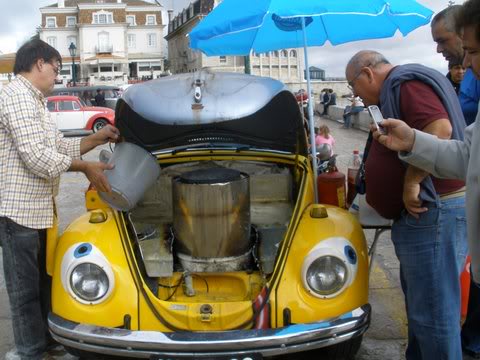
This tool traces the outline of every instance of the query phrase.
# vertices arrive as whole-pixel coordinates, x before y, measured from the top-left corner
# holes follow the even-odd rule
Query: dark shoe
[[[471,350],[466,349],[462,349],[464,355],[463,359],[466,360],[476,359],[480,359],[480,353],[471,351]]]

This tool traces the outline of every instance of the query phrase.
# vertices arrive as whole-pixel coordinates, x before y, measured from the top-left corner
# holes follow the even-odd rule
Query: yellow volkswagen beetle
[[[368,302],[368,257],[365,238],[357,220],[342,208],[314,203],[314,179],[302,117],[294,95],[280,81],[241,74],[217,73],[203,71],[159,79],[130,87],[116,106],[116,122],[124,140],[137,145],[153,154],[161,170],[159,176],[136,204],[126,211],[102,201],[95,190],[88,191],[86,197],[87,212],[72,223],[60,238],[48,238],[48,271],[53,277],[52,304],[49,325],[52,336],[73,354],[96,357],[100,354],[157,360],[166,359],[259,359],[291,354],[296,360],[303,354],[319,352],[333,359],[354,358],[370,320],[370,306]],[[133,172],[124,179],[132,186],[142,183],[144,174]]]

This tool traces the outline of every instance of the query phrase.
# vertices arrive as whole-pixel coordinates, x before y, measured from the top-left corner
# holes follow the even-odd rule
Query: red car
[[[79,130],[93,130],[94,133],[108,124],[115,125],[115,113],[111,108],[101,107],[87,106],[83,100],[76,96],[59,95],[57,96],[52,96],[47,98],[47,107],[51,114],[52,118],[56,121],[58,129],[62,131]]]

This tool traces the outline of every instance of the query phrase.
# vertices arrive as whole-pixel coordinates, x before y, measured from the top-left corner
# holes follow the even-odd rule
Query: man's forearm
[[[83,138],[82,139],[80,143],[80,151],[81,155],[82,155],[88,152],[96,147],[102,144],[96,138],[95,134],[93,134]]]
[[[429,173],[416,167],[412,165],[408,165],[408,167],[405,175],[404,182],[406,184],[420,184],[426,177],[430,175]]]
[[[68,170],[68,171],[73,172],[81,172],[85,173],[85,170],[87,165],[85,161],[81,160],[74,160],[76,159],[72,160],[71,164]]]

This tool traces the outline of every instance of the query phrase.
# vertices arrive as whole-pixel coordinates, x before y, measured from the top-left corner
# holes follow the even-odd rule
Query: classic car
[[[280,81],[242,74],[218,73],[203,71],[167,77],[128,87],[116,108],[116,122],[124,141],[138,145],[152,153],[161,169],[159,177],[131,210],[120,211],[104,202],[93,187],[86,192],[87,212],[69,225],[61,237],[48,236],[48,272],[53,276],[52,305],[49,321],[50,334],[73,354],[96,358],[101,354],[145,359],[256,359],[283,356],[299,359],[317,352],[331,359],[353,358],[370,323],[371,308],[368,302],[368,255],[364,234],[356,218],[344,209],[315,202],[312,164],[302,118],[294,95]],[[142,173],[131,173],[130,184],[136,186]]]
[[[56,96],[51,96],[47,98],[47,107],[51,116],[55,121],[59,130],[63,131],[78,130],[89,130],[96,132],[108,124],[115,125],[115,114],[113,110],[109,108],[99,107],[87,106],[84,101],[76,96],[60,95]]]

